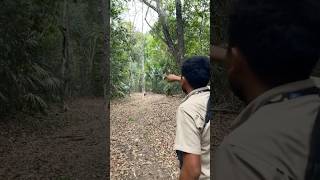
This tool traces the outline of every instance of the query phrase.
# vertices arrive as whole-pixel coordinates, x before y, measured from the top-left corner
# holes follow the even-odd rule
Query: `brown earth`
[[[173,149],[174,142],[176,121],[175,120],[175,113],[177,108],[181,101],[181,97],[168,97],[164,95],[152,94],[148,93],[145,97],[140,94],[134,94],[130,97],[120,102],[112,102],[111,107],[111,179],[114,180],[126,179],[151,180],[155,179],[160,180],[164,180],[177,179],[179,170],[177,158]]]
[[[68,110],[63,112],[58,108],[52,108],[47,116],[40,115],[32,116],[17,114],[12,117],[0,120],[0,179],[55,179],[59,180],[80,179],[106,179],[108,161],[106,157],[107,137],[108,130],[104,116],[103,98],[78,98],[67,102]],[[111,102],[111,135],[110,139],[111,145],[111,180],[133,179],[146,180],[154,179],[161,180],[177,179],[179,172],[177,159],[173,148],[175,133],[175,112],[182,99],[181,96],[170,97],[162,95],[148,93],[145,97],[140,94],[133,94],[127,98]],[[229,125],[236,115],[232,114],[215,113],[214,120],[211,127],[211,139],[213,139],[213,150],[227,132]]]
[[[111,179],[118,180],[126,179],[151,180],[156,179],[162,180],[177,179],[179,174],[178,163],[173,147],[176,127],[175,114],[176,110],[182,99],[182,96],[171,97],[155,94],[149,94],[144,97],[140,94],[133,94],[132,96],[121,101],[114,101],[111,105]],[[214,120],[211,124],[211,128],[212,150],[214,151],[223,138],[229,131],[230,123],[233,121],[237,114],[218,112],[214,112]]]
[[[41,115],[35,116],[15,115],[15,117],[0,121],[0,179],[58,179],[62,180],[73,179],[106,179],[107,166],[106,151],[106,129],[103,108],[103,99],[99,98],[80,98],[72,101],[68,101],[68,111],[62,112],[57,108],[51,110],[49,114],[45,117]]]

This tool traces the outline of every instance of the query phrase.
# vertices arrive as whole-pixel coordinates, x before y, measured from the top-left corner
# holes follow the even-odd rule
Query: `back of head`
[[[237,47],[246,59],[252,71],[263,81],[271,86],[275,86],[291,82],[309,78],[314,66],[319,59],[320,45],[320,1],[316,0],[233,0],[232,12],[230,16],[229,39],[229,43],[230,47]]]
[[[209,82],[210,78],[210,65],[209,58],[204,56],[195,56],[185,60],[182,66],[181,71],[182,76],[184,76],[192,88],[195,89],[207,86]]]

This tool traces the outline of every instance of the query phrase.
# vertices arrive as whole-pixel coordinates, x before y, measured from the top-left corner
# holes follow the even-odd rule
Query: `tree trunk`
[[[64,0],[63,7],[63,22],[61,31],[63,36],[62,53],[61,75],[61,77],[63,84],[61,91],[61,92],[63,99],[63,109],[66,110],[67,110],[67,108],[65,104],[65,99],[69,94],[70,68],[70,32],[69,13],[69,4],[68,0]]]
[[[144,29],[144,23],[142,23],[142,30],[143,36],[141,51],[141,72],[142,70],[141,75],[141,91],[144,96],[145,93],[145,67],[144,69],[145,61],[145,44]],[[142,6],[142,14],[144,14],[143,7],[143,3]],[[142,15],[142,22],[143,22],[144,19]]]
[[[227,14],[229,10],[229,6],[230,0],[211,0],[210,3],[210,46],[216,45],[223,46],[227,45],[228,33],[228,23],[229,23],[228,19]],[[214,87],[211,88],[212,94],[216,102],[221,102],[226,100],[218,97],[224,97],[229,100],[232,95],[229,89],[226,76],[226,71],[221,66],[212,63],[211,70],[211,84],[214,84]]]
[[[178,46],[178,64],[181,66],[184,59],[185,54],[185,50],[184,33],[184,25],[182,15],[182,7],[181,0],[177,0],[175,1],[176,5],[176,14],[177,28]]]
[[[218,145],[220,144],[224,137],[228,132],[230,124],[226,124],[226,120],[221,118],[218,113],[212,111],[217,105],[217,99],[222,96],[226,92],[222,92],[224,88],[220,87],[218,82],[220,78],[223,78],[223,82],[228,80],[224,77],[226,76],[221,76],[217,74],[217,64],[211,63],[211,85],[210,106],[209,110],[213,113],[213,120],[211,124],[210,122],[211,128],[211,132],[215,132],[211,137],[212,142],[210,147],[214,153]],[[211,0],[210,3],[210,48],[214,45],[221,45],[226,43],[227,37],[227,23],[228,23],[226,15],[228,11],[227,6],[228,0]],[[217,88],[222,88],[222,90],[217,92]],[[211,165],[213,168],[213,160]]]
[[[106,157],[110,157],[110,146],[109,148],[110,142],[110,14],[111,10],[110,9],[110,1],[108,0],[100,0],[101,6],[101,12],[103,31],[103,39],[104,41],[102,50],[103,52],[103,58],[101,62],[102,68],[101,67],[102,82],[104,98],[104,106],[103,106],[105,114],[105,119],[103,119],[102,124],[105,125],[106,131]],[[110,176],[109,170],[111,165],[107,164],[106,173],[106,177],[109,178]]]
[[[93,37],[92,41],[91,39],[90,41],[90,45],[88,55],[88,63],[87,78],[86,78],[88,82],[87,85],[88,83],[89,94],[92,94],[94,92],[93,88],[94,90],[93,84],[94,84],[93,80],[94,68],[94,58],[96,53],[97,37]]]
[[[103,53],[102,66],[101,70],[103,81],[103,90],[105,101],[105,103],[109,104],[110,96],[109,90],[110,88],[110,2],[107,0],[101,0],[101,4],[102,12],[101,10],[102,15],[102,19],[103,23],[102,22],[103,28],[104,40],[103,49]]]
[[[145,61],[144,46],[143,45],[142,54],[141,58],[142,56],[141,63],[141,91],[144,95],[145,93],[145,67],[144,69]]]
[[[175,59],[176,63],[178,67],[181,65],[182,59],[184,55],[184,34],[183,25],[181,5],[181,0],[176,0],[176,6],[178,3],[178,7],[176,7],[177,15],[181,17],[177,18],[177,25],[178,41],[178,45],[175,44],[173,39],[170,33],[169,26],[167,19],[166,11],[162,9],[160,0],[155,0],[156,4],[156,6],[152,5],[148,0],[139,0],[142,2],[152,9],[158,14],[159,22],[161,25],[164,38],[160,38],[164,41],[168,47],[169,52],[170,52]]]

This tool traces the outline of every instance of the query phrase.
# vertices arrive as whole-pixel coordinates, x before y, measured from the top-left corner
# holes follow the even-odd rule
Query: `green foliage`
[[[102,47],[103,40],[101,36],[102,32],[102,28],[100,20],[101,19],[100,15],[97,10],[99,6],[99,1],[96,0],[94,1],[71,3],[70,6],[70,28],[71,42],[72,60],[71,65],[72,65],[70,78],[71,80],[70,88],[72,89],[72,94],[77,95],[102,95],[101,80],[101,55],[99,55]]]
[[[178,84],[167,83],[164,79],[165,75],[171,73],[175,73],[179,74],[179,70],[176,66],[174,60],[167,51],[164,42],[159,39],[157,39],[150,35],[146,35],[146,46],[145,51],[147,60],[145,65],[146,67],[146,86],[147,90],[151,91],[155,93],[161,93],[170,95],[175,94],[181,92]]]
[[[0,72],[0,114],[9,113],[12,111],[45,112],[51,101],[58,101],[62,102],[64,95],[71,96],[103,95],[102,87],[101,66],[103,41],[102,30],[103,32],[99,0],[86,1],[82,0],[73,1],[29,0],[31,1],[8,0],[2,0],[0,10],[0,32],[2,36],[0,38],[0,63],[1,67]],[[68,41],[70,53],[69,61],[67,65],[64,79],[62,79],[63,55],[64,41]],[[121,8],[113,11],[112,16],[119,15]],[[67,40],[64,36],[67,32],[67,26],[70,34]],[[68,7],[67,10],[63,4],[68,1]],[[121,5],[122,1],[115,1],[114,3]],[[66,16],[68,20],[67,24],[64,20]]]
[[[209,1],[197,0],[193,0],[195,1],[189,1],[188,3],[184,3],[184,8],[183,6],[184,12],[185,33],[186,51],[186,56],[201,55],[208,55],[209,49],[210,26],[209,15],[210,17],[209,6]]]
[[[101,71],[101,66],[103,55],[102,49],[103,45],[101,9],[99,0],[86,1],[82,0],[72,1],[31,0],[27,1],[11,0],[2,0],[0,10],[0,67],[0,114],[20,111],[45,112],[51,101],[63,101],[65,93],[69,96],[99,96],[103,95]],[[111,97],[123,97],[132,92],[141,91],[143,74],[145,77],[145,89],[156,93],[173,94],[180,93],[181,91],[178,83],[168,83],[163,80],[165,74],[172,73],[179,74],[180,70],[172,56],[168,51],[167,45],[163,41],[163,34],[158,22],[153,25],[151,32],[146,34],[135,32],[133,24],[126,22],[121,18],[121,14],[126,11],[124,4],[128,1],[116,0],[111,0],[111,14],[112,18],[111,33]],[[207,54],[209,40],[208,3],[199,0],[188,3],[184,3],[183,14],[185,28],[186,56]],[[168,16],[169,28],[172,38],[176,41],[175,0],[162,2]],[[63,77],[63,49],[66,41],[68,41],[70,53],[69,61],[66,67],[65,75]],[[64,2],[68,2],[68,9],[64,7]],[[70,34],[66,40],[67,27]],[[141,64],[144,58],[144,72]]]
[[[1,1],[0,14],[1,18],[0,31],[2,35],[0,38],[0,62],[1,66],[0,73],[0,114],[11,112],[13,110],[31,110],[44,112],[47,106],[46,100],[54,98],[59,93],[60,85],[60,81],[52,73],[46,64],[47,59],[54,60],[55,57],[48,58],[46,53],[54,49],[55,41],[48,43],[51,38],[59,33],[57,26],[56,16],[58,8],[57,3],[49,0],[40,1],[34,0],[29,1],[7,0]]]
[[[132,49],[135,47],[132,45],[135,41],[134,37],[132,36],[133,28],[131,24],[120,21],[122,20],[117,20],[112,22],[111,37],[111,86],[111,93],[112,97],[123,97],[130,92],[130,63],[133,58]]]
[[[167,45],[165,44],[161,25],[157,21],[152,27],[150,33],[145,34],[134,32],[132,24],[125,22],[120,18],[116,18],[111,22],[113,23],[112,36],[111,40],[112,46],[112,92],[113,97],[122,97],[131,92],[141,91],[142,82],[141,78],[144,72],[146,80],[145,83],[146,90],[156,93],[160,93],[169,95],[181,93],[181,86],[177,83],[169,83],[164,80],[164,75],[171,73],[180,74],[180,69],[175,61],[174,57],[169,53]],[[183,11],[185,38],[186,57],[196,55],[208,55],[209,49],[209,4],[200,0],[184,3]],[[175,9],[175,0],[162,2],[168,16],[167,18],[170,32],[174,41],[177,41]],[[144,67],[145,71],[142,72],[141,64],[143,57],[145,60]],[[120,14],[126,9],[119,9],[116,11]],[[127,87],[129,87],[129,93]]]

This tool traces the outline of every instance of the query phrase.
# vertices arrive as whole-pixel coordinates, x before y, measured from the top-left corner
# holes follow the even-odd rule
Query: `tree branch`
[[[148,21],[147,18],[148,13],[149,9],[149,6],[148,8],[145,16],[145,20],[148,26],[152,29],[152,27]],[[160,38],[163,42],[167,42],[166,41],[163,37],[160,37],[162,36],[157,33],[159,40]]]
[[[179,63],[178,60],[179,59],[177,55],[179,54],[178,50],[171,36],[167,19],[165,11],[162,11],[161,6],[160,0],[156,0],[156,6],[152,5],[151,2],[146,1],[148,0],[139,0],[142,2],[152,9],[156,11],[158,15],[160,24],[161,24],[162,30],[163,36],[164,34],[164,38],[165,39],[161,38],[167,45],[170,53],[176,58],[177,62],[178,63]]]
[[[146,12],[144,20],[145,18],[145,21],[150,28],[151,30],[152,28],[152,27],[149,22],[148,23],[147,17],[149,10],[150,7],[149,6]]]
[[[156,12],[159,14],[160,14],[159,9],[152,5],[150,1],[149,3],[147,0],[139,0],[142,2],[147,5],[147,6],[151,8]]]

